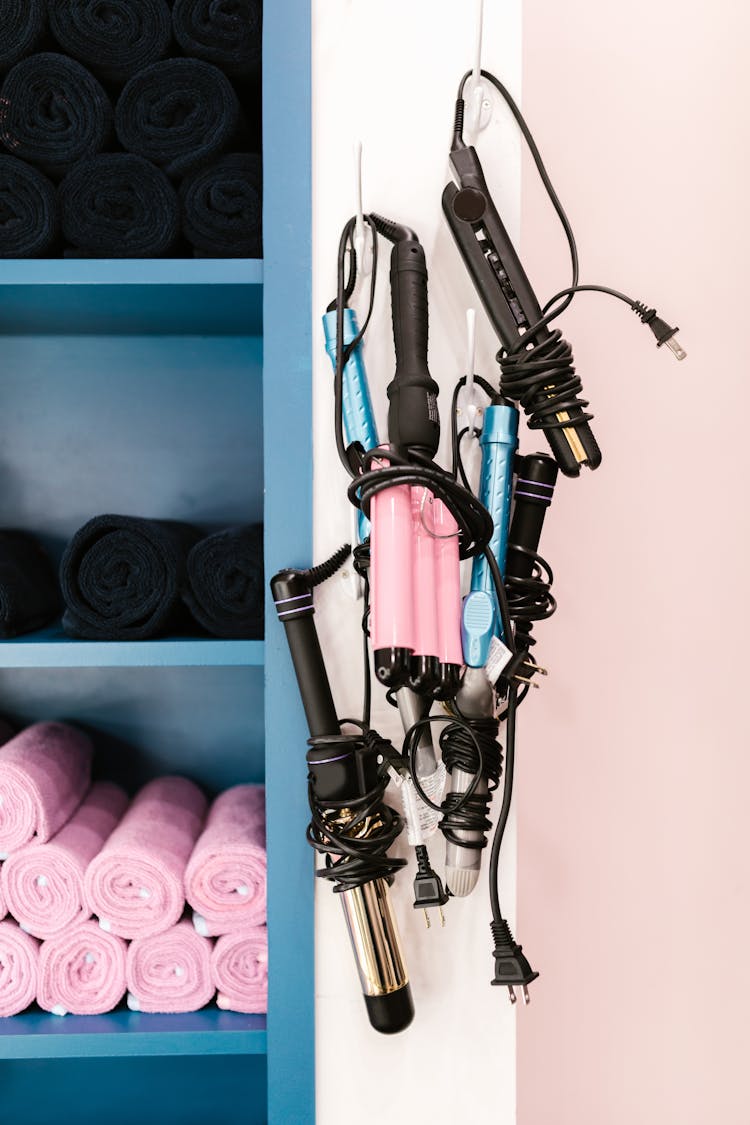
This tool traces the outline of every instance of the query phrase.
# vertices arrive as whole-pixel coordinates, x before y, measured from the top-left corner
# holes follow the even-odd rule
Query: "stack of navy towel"
[[[152,257],[156,256],[261,257],[262,170],[260,156],[260,85],[262,0],[57,0],[2,0],[2,33],[0,41],[0,258],[53,257]]]

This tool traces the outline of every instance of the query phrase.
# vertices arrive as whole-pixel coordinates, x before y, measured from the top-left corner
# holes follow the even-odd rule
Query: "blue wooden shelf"
[[[160,1056],[263,1055],[267,1050],[266,1016],[231,1013],[212,1007],[197,1012],[183,1015],[150,1015],[124,1010],[101,1016],[67,1016],[62,1018],[42,1012],[32,1012],[0,1021],[0,1059],[104,1058]]]
[[[98,667],[156,667],[263,666],[265,657],[265,642],[249,640],[225,640],[209,638],[168,638],[155,640],[122,642],[77,640],[67,637],[58,625],[12,640],[0,642],[0,668],[62,667],[73,668]]]
[[[27,261],[12,260],[0,263],[0,335],[116,334],[131,335],[184,334],[187,326],[193,335],[261,335],[262,327],[263,261],[255,259],[183,259],[109,260],[64,259]]]

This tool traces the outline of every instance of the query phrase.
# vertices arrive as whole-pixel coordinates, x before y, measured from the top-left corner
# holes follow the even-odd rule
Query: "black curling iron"
[[[594,470],[601,462],[601,452],[591,430],[580,378],[576,375],[571,346],[557,329],[551,329],[549,324],[567,308],[576,292],[587,290],[607,293],[627,303],[653,333],[659,346],[666,344],[678,360],[686,357],[673,328],[656,315],[656,311],[609,287],[578,284],[578,256],[572,229],[543,164],[541,156],[524,119],[509,92],[491,73],[481,70],[482,76],[491,82],[504,99],[524,135],[544,185],[564,229],[569,244],[572,266],[572,284],[541,307],[489,192],[477,151],[463,141],[464,103],[463,92],[471,71],[464,76],[458,89],[450,163],[457,182],[447,184],[442,197],[443,210],[453,236],[479,296],[503,347],[497,355],[501,366],[501,395],[521,403],[529,419],[529,428],[543,430],[561,471],[568,476],[578,476],[583,464]]]
[[[389,757],[396,753],[388,742],[367,729],[355,735],[341,733],[314,621],[313,588],[336,572],[350,553],[347,545],[327,562],[311,570],[284,570],[272,577],[271,588],[279,619],[283,623],[311,736],[307,755],[309,799],[312,818],[307,835],[312,848],[325,856],[326,864],[316,874],[331,881],[340,897],[371,1025],[385,1035],[404,1030],[412,1021],[414,1009],[398,931],[389,896],[389,885],[395,871],[407,861],[387,856],[387,850],[401,830],[401,818],[383,802]]]

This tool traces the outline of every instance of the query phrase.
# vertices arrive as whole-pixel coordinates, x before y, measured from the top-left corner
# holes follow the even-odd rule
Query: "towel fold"
[[[86,0],[48,0],[50,29],[65,53],[80,61],[104,80],[116,83],[124,82],[139,70],[163,57],[166,53],[171,39],[171,12],[165,0]]]
[[[192,548],[187,560],[188,581],[183,592],[184,599],[196,621],[213,635],[227,639],[238,638],[260,639],[263,635],[264,612],[263,529],[261,524],[231,528],[203,539]]]
[[[0,638],[11,638],[42,627],[54,619],[61,609],[61,599],[54,566],[38,541],[27,532],[12,530],[0,530]],[[10,159],[15,164],[22,163],[11,158],[0,157],[0,178],[2,177],[4,163]],[[27,168],[28,182],[32,184],[35,174],[33,169]],[[2,208],[2,189],[0,185],[0,212]]]
[[[163,256],[173,247],[180,233],[180,206],[176,191],[165,174],[149,161],[131,154],[109,153],[95,156],[80,162],[67,174],[60,187],[60,205],[63,235],[68,243],[81,255],[114,258]]]
[[[150,782],[139,792],[121,821],[97,856],[89,863],[84,882],[84,895],[87,908],[100,919],[101,926],[122,937],[133,939],[163,932],[178,922],[184,910],[184,875],[188,860],[202,829],[207,803],[203,793],[189,780],[179,777],[162,777]]]
[[[188,902],[196,913],[194,923],[199,933],[210,936],[233,932],[264,923],[266,919],[266,889],[267,865],[265,845],[265,791],[263,786],[246,784],[233,787],[220,794],[211,806],[204,829],[194,848],[185,873],[185,891]]]
[[[214,66],[196,59],[178,58],[155,63],[141,71],[128,82],[118,100],[115,115],[117,133],[123,148],[152,161],[164,169],[168,175],[177,177],[212,159],[228,148],[239,128],[241,116],[239,100],[228,78]]]
[[[0,26],[2,34],[0,36],[0,74],[4,73],[22,59],[36,50],[44,34],[46,22],[46,0],[2,0]]]
[[[126,988],[126,943],[122,939],[101,930],[95,921],[85,921],[65,930],[62,934],[43,943],[40,950],[37,1001],[41,1008],[56,1015],[97,1015],[112,1011],[124,996]]]
[[[187,56],[203,59],[218,66],[228,74],[245,79],[254,79],[260,76],[262,36],[262,0],[175,0],[172,13],[175,38]]]
[[[0,864],[0,922],[4,919],[7,913],[7,908],[3,894],[2,889],[2,870],[3,864]]]
[[[13,853],[3,866],[0,885],[9,910],[26,931],[41,939],[52,938],[75,922],[86,920],[91,912],[84,907],[83,892],[84,877],[88,864],[101,849],[121,818],[128,804],[128,798],[123,790],[110,782],[97,782],[91,788],[85,799],[64,827],[47,843],[32,843]]]
[[[58,53],[39,53],[18,63],[7,75],[0,91],[0,142],[14,155],[32,163],[54,179],[61,178],[74,163],[103,149],[111,132],[114,113],[103,87],[81,64]]]
[[[200,532],[187,524],[114,515],[103,515],[94,518],[78,531],[66,548],[60,567],[60,582],[67,607],[62,624],[70,635],[95,639],[136,640],[152,637],[171,626],[179,625],[181,615],[180,593],[186,578],[186,560],[189,549],[200,539]]]
[[[196,1011],[205,1006],[213,997],[215,991],[212,979],[210,960],[212,943],[198,935],[189,921],[183,920],[162,934],[133,941],[128,950],[126,972],[128,993],[127,1002],[130,1010],[154,1013],[183,1013]]]
[[[3,858],[35,838],[42,843],[48,841],[69,819],[83,800],[89,787],[93,747],[88,737],[81,731],[59,722],[42,722],[30,726],[0,747],[0,854]]]
[[[180,189],[183,212],[183,230],[186,237],[201,256],[258,258],[262,256],[262,160],[257,154],[234,153],[223,157],[218,162],[197,170],[185,179]]]
[[[0,158],[0,258],[35,258],[47,256],[57,242],[59,233],[59,210],[56,190],[51,181],[33,167],[14,157],[2,154]]]
[[[22,1013],[34,1000],[37,993],[39,974],[39,943],[22,931],[14,921],[9,920],[0,923],[0,1017],[9,1017]]]
[[[258,927],[247,931],[221,936],[215,944],[211,957],[211,967],[213,983],[217,990],[217,1006],[221,1009],[244,1013],[266,1013],[268,1006],[268,940],[266,927]]]

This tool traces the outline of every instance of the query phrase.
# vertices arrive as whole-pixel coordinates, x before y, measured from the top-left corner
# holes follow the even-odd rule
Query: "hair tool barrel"
[[[341,734],[313,617],[312,588],[336,572],[349,553],[348,545],[319,567],[305,571],[289,569],[275,574],[270,583],[278,615],[284,626],[311,735],[307,757],[311,821],[307,836],[314,849],[326,857],[326,866],[316,874],[333,882],[341,900],[370,1021],[375,1030],[388,1034],[404,1030],[412,1021],[414,1010],[396,922],[390,901],[389,885],[394,873],[405,861],[388,857],[387,850],[402,828],[400,818],[382,800],[387,780],[385,758],[391,746],[368,729],[357,735]]]
[[[423,694],[446,698],[454,693],[461,664],[458,618],[459,593],[458,528],[448,509],[426,486],[397,485],[374,494],[371,502],[372,536],[372,643],[377,677],[386,685],[396,688],[408,683]],[[428,309],[427,270],[423,248],[413,230],[374,214],[370,217],[378,232],[393,243],[390,274],[392,315],[396,362],[395,376],[388,387],[388,428],[390,445],[404,458],[424,463],[433,459],[439,446],[440,426],[437,398],[439,388],[428,370]],[[412,525],[407,527],[407,501]]]
[[[504,349],[501,391],[509,398],[521,402],[531,418],[530,427],[543,429],[560,468],[567,476],[577,476],[583,464],[595,469],[601,462],[601,452],[588,424],[591,416],[584,413],[586,403],[575,395],[581,384],[575,376],[570,348],[558,331],[549,329],[535,294],[492,199],[475,148],[464,144],[462,136],[464,101],[459,96],[450,161],[457,183],[448,183],[442,197],[444,215],[479,296]]]
[[[485,671],[493,638],[504,636],[493,582],[485,554],[479,554],[473,560],[470,590],[464,600],[462,614],[462,642],[466,669],[455,702],[461,715],[467,722],[491,720],[494,714],[494,690]],[[493,530],[490,546],[501,572],[505,571],[515,452],[517,447],[518,415],[516,408],[496,397],[484,412],[483,428],[479,439],[482,455],[478,498],[492,516]],[[476,886],[481,866],[482,851],[486,846],[487,810],[490,798],[486,767],[474,786],[472,800],[466,806],[465,822],[475,821],[476,827],[462,827],[460,818],[453,824],[450,815],[443,827],[446,835],[446,883],[456,897],[467,896]],[[475,777],[477,764],[472,754],[470,760],[454,759],[449,738],[448,764],[450,775],[448,806],[455,805],[463,800]],[[496,760],[498,754],[490,753],[485,760],[485,765]]]

